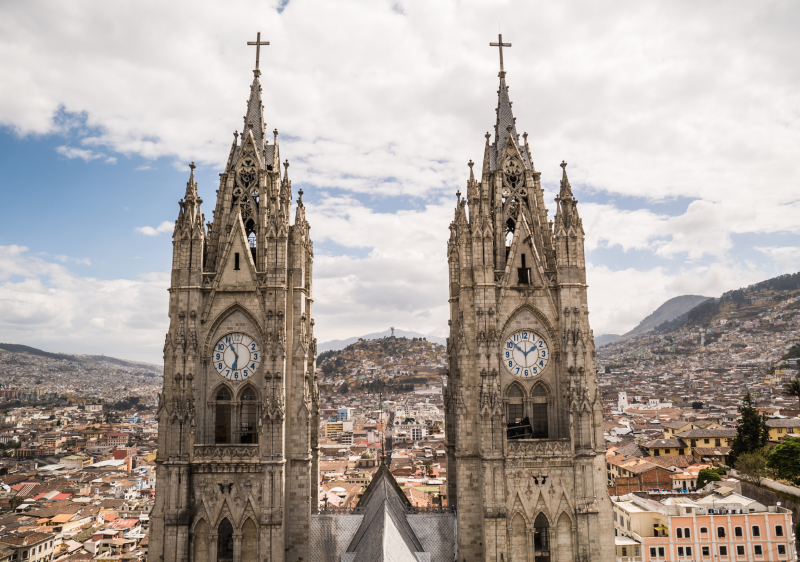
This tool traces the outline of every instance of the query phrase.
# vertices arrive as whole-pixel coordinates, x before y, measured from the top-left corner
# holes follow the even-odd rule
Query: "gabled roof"
[[[418,562],[414,553],[423,552],[422,545],[406,519],[406,510],[411,504],[385,465],[381,464],[358,504],[364,511],[364,517],[360,526],[350,543],[346,552],[357,553],[351,562],[377,562],[387,560],[402,562]]]

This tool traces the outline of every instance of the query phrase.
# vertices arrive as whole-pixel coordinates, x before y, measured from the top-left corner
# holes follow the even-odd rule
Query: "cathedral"
[[[236,131],[220,181],[212,221],[205,222],[192,166],[175,225],[169,307],[170,323],[164,346],[164,387],[159,399],[156,501],[151,514],[150,562],[454,562],[612,562],[614,558],[611,507],[605,484],[602,406],[596,380],[592,331],[589,327],[582,225],[564,162],[556,215],[549,222],[540,181],[526,138],[520,143],[505,77],[500,40],[500,81],[494,137],[487,133],[479,181],[471,160],[465,199],[459,193],[448,244],[450,323],[445,399],[447,452],[447,505],[431,509],[413,508],[383,460],[355,509],[319,508],[319,394],[316,381],[312,281],[313,248],[300,191],[294,206],[288,159],[281,164],[277,129],[269,140],[261,101],[259,33],[255,68],[241,134]]]

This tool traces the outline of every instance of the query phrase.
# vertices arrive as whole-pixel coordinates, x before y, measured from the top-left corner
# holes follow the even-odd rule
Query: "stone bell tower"
[[[220,182],[212,221],[205,224],[192,167],[173,235],[174,250],[169,305],[170,324],[164,347],[164,386],[158,406],[159,433],[155,506],[152,511],[150,558],[156,562],[273,562],[308,560],[308,523],[317,506],[319,398],[314,372],[316,351],[312,315],[312,271],[313,249],[300,190],[293,224],[291,220],[292,192],[287,160],[281,172],[277,129],[271,143],[265,132],[258,55],[241,135],[236,132]]]
[[[596,380],[593,335],[589,326],[583,228],[564,163],[555,219],[549,222],[542,189],[525,134],[520,144],[502,62],[502,46],[510,47],[499,38],[500,64],[497,116],[493,138],[487,133],[479,180],[475,178],[472,161],[465,200],[459,195],[447,245],[450,289],[450,336],[448,340],[448,377],[445,395],[448,474],[448,495],[458,514],[458,561],[529,562],[612,562],[614,558],[612,508],[606,489],[601,397]]]

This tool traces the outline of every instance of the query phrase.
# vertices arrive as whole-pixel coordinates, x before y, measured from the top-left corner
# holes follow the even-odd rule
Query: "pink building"
[[[617,562],[796,562],[795,543],[790,510],[782,507],[766,506],[736,493],[730,488],[721,488],[696,501],[682,496],[656,501],[631,494],[613,497]]]

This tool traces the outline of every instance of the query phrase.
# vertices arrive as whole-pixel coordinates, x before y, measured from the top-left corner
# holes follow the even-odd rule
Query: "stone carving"
[[[194,459],[205,461],[228,462],[247,460],[258,460],[259,449],[258,445],[229,445],[225,446],[203,445],[196,445],[194,449]]]
[[[571,454],[570,443],[568,439],[563,440],[517,440],[508,442],[508,455],[514,457],[522,457],[529,458],[547,456],[551,457],[556,456],[566,456]]]

